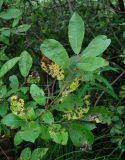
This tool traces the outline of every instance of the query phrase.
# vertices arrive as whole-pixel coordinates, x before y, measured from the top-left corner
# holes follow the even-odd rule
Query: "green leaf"
[[[11,29],[11,33],[16,34],[18,34],[28,31],[31,26],[32,25],[24,24],[22,25],[21,25],[15,28]]]
[[[0,18],[7,20],[14,19],[20,17],[22,13],[21,10],[14,8],[11,8],[7,9],[7,10],[0,13]]]
[[[2,34],[0,36],[0,42],[2,42],[7,45],[9,45],[9,38],[5,36]]]
[[[48,150],[48,148],[39,148],[35,149],[32,153],[31,160],[42,160],[42,159],[47,152]]]
[[[23,51],[25,52],[22,52],[20,57],[21,57],[19,61],[19,68],[21,73],[23,77],[27,77],[27,75],[28,75],[30,70],[32,66],[32,58],[28,52],[27,51]]]
[[[17,128],[25,124],[25,122],[23,120],[16,116],[12,113],[11,113],[7,115],[2,119],[2,122],[3,124],[8,126],[12,128],[12,129]]]
[[[89,56],[94,57],[101,55],[105,50],[106,50],[109,45],[110,45],[111,41],[110,39],[106,39],[108,38],[104,35],[100,35],[96,37],[95,37],[90,43],[85,50],[83,50],[82,54],[81,52],[83,58],[84,57],[91,57]]]
[[[40,127],[40,137],[46,141],[48,141],[50,138],[50,136],[48,128],[44,125],[41,124]]]
[[[22,143],[23,141],[23,140],[20,135],[20,131],[18,131],[15,136],[14,139],[14,145],[18,145]]]
[[[77,65],[78,68],[84,71],[91,71],[91,72],[104,66],[107,66],[108,64],[108,62],[104,59],[100,57],[82,57]]]
[[[19,17],[15,19],[14,18],[12,25],[12,27],[18,26],[16,25],[19,23],[20,17]],[[14,29],[11,29],[11,33],[12,31]]]
[[[34,120],[36,117],[35,112],[33,108],[28,108],[27,111],[26,115],[27,119],[32,120]]]
[[[75,146],[80,147],[82,145],[86,144],[90,145],[93,144],[94,140],[94,137],[91,131],[89,130],[88,129],[88,128],[81,124],[74,123],[69,125],[68,124],[68,129],[70,137],[72,142]]]
[[[29,101],[25,103],[25,107],[27,108],[31,108],[36,109],[37,107],[37,103],[34,101]]]
[[[17,76],[15,75],[13,75],[9,77],[10,85],[11,89],[16,90],[17,90],[19,86],[19,82]]]
[[[1,31],[1,35],[5,36],[6,37],[10,37],[10,32],[11,34],[10,28],[2,28],[0,29]]]
[[[74,124],[78,124],[83,126],[90,131],[96,128],[96,124],[94,123],[89,122],[85,121],[83,122],[77,122],[75,123],[74,121]]]
[[[114,91],[109,89],[109,88],[102,85],[98,83],[93,84],[95,85],[98,90],[101,90],[107,93],[113,97],[113,98],[118,99],[118,97]]]
[[[7,57],[4,51],[6,49],[2,49],[1,51],[0,49],[0,61],[5,61],[9,60],[9,59],[8,55]]]
[[[64,68],[68,67],[69,63],[69,58],[67,53],[64,47],[57,41],[53,39],[48,39],[44,41],[42,45],[41,43],[40,49],[43,54],[51,60],[57,64],[61,67]]]
[[[4,98],[6,96],[7,92],[7,90],[6,85],[2,85],[4,86],[0,86],[0,98]]]
[[[9,106],[7,102],[8,101],[4,101],[6,102],[0,103],[0,116],[4,117],[7,113],[8,108]]]
[[[0,88],[3,84],[3,82],[0,78]]]
[[[79,53],[81,49],[82,44],[84,36],[85,29],[84,25],[84,21],[82,20],[81,16],[80,16],[76,13],[74,13],[70,20],[68,28],[68,32],[69,40],[71,46],[73,50],[76,54],[80,54]]]
[[[19,132],[21,139],[26,140],[24,141],[28,141],[34,143],[35,141],[38,137],[40,133],[40,127],[38,123],[36,122],[31,122],[26,125],[22,127],[21,131],[19,131]]]
[[[49,132],[50,136],[54,142],[55,142],[62,145],[66,145],[68,140],[68,134],[65,128],[61,128],[61,125],[59,124],[54,124],[49,127]]]
[[[105,84],[107,88],[114,92],[114,90],[111,84],[110,85],[110,81],[109,83],[106,78],[101,75],[97,75],[96,78],[99,82],[101,82]]]
[[[23,149],[20,156],[19,160],[30,160],[31,156],[31,150],[28,146],[27,148]]]
[[[52,113],[48,110],[48,111],[44,113],[41,117],[41,118],[45,123],[50,124],[54,123],[54,118]]]
[[[82,98],[81,98],[74,94],[71,94],[63,98],[63,102],[61,103],[58,102],[58,101],[54,104],[54,108],[59,111],[65,112],[74,110],[76,108],[74,107],[81,106],[83,105],[83,101]]]
[[[24,32],[28,31],[31,26],[32,25],[26,24],[25,24],[18,26],[17,31],[18,32]]]
[[[29,88],[30,87],[22,87],[21,86],[20,91],[25,94],[28,92]]]
[[[15,64],[19,61],[20,57],[16,57],[14,58],[13,58],[9,60],[4,64],[3,65],[0,70],[0,78],[4,76],[7,72],[13,68]]]
[[[0,0],[0,10],[1,10],[4,0]]]
[[[44,105],[46,102],[46,97],[44,97],[44,91],[35,84],[32,84],[30,88],[30,93],[33,99],[40,105]]]

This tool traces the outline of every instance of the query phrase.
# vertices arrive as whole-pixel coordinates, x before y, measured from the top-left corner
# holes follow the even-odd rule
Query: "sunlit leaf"
[[[20,57],[17,57],[13,58],[9,60],[1,67],[0,72],[0,78],[4,76],[7,72],[13,68],[15,64],[19,61]]]
[[[28,75],[30,70],[32,66],[32,58],[30,54],[26,51],[22,52],[20,57],[21,57],[19,61],[19,68],[21,73],[23,77],[27,77],[27,75]]]
[[[69,40],[71,46],[73,50],[76,54],[80,54],[79,53],[81,49],[82,44],[84,36],[85,29],[84,24],[84,22],[80,16],[76,13],[74,13],[70,20],[68,28],[68,32]]]
[[[53,39],[48,39],[44,41],[40,47],[41,50],[44,55],[57,64],[61,67],[64,68],[68,67],[69,63],[69,58],[67,53],[64,47],[57,41]]]
[[[30,93],[32,97],[38,104],[43,105],[44,105],[46,101],[46,97],[44,95],[44,91],[36,85],[34,84],[32,84],[30,88]]]

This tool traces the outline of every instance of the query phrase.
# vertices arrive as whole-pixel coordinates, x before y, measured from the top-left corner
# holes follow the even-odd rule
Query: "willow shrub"
[[[29,52],[25,50],[18,57],[14,57],[10,59],[1,51],[1,61],[4,57],[4,63],[1,67],[0,72],[0,107],[1,125],[0,123],[1,133],[6,133],[6,130],[14,132],[14,144],[19,145],[24,142],[29,142],[34,143],[40,139],[44,141],[45,143],[51,141],[61,145],[67,145],[68,140],[71,139],[72,143],[77,147],[81,147],[82,149],[91,148],[94,141],[94,137],[92,130],[96,128],[96,123],[110,123],[110,113],[104,106],[95,106],[90,104],[89,95],[83,95],[81,86],[85,84],[89,84],[91,80],[97,79],[101,73],[110,64],[102,57],[102,53],[107,49],[111,42],[105,35],[100,35],[94,38],[85,49],[82,49],[82,45],[85,32],[85,24],[81,17],[76,13],[74,13],[69,21],[68,32],[69,42],[74,55],[70,57],[63,45],[54,39],[48,39],[44,40],[40,47],[42,59],[39,62],[43,76],[48,75],[47,77],[53,82],[57,84],[55,88],[54,84],[51,90],[47,85],[48,78],[45,82],[48,90],[47,92],[44,86],[41,77],[38,72],[30,72],[32,71],[34,59]],[[33,152],[29,147],[23,150],[19,159],[21,160],[26,159],[33,159],[31,160],[42,158],[46,153],[49,148],[47,147],[36,148]],[[25,32],[31,27],[26,24],[18,27],[18,30],[10,30],[6,28],[1,29],[2,33],[0,37],[4,44],[8,44],[9,33]],[[14,18],[13,26],[17,25],[21,12],[16,9],[7,9],[9,10],[0,13],[0,17],[6,20]],[[8,71],[11,75],[11,69],[15,67],[17,73],[8,77]],[[114,93],[110,85],[107,92],[112,91],[112,96]],[[20,79],[22,76],[23,82]],[[19,68],[18,71],[17,64]]]

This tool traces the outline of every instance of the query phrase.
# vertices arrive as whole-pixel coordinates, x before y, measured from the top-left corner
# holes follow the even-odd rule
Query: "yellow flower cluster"
[[[96,123],[101,123],[102,121],[98,118],[95,119]]]
[[[63,69],[59,67],[59,65],[53,63],[47,64],[45,62],[41,62],[41,68],[50,75],[54,78],[57,78],[57,80],[63,80],[64,78],[64,70]]]
[[[53,64],[51,65],[50,66],[50,74],[53,78],[57,77],[57,80],[63,80],[64,78],[64,70],[60,68],[57,64]]]
[[[80,79],[79,78],[75,78],[71,83],[65,90],[62,94],[61,100],[64,100],[62,99],[70,93],[73,92],[79,87],[80,83]]]
[[[45,65],[47,64],[45,62],[41,62],[41,67],[45,72],[49,73],[50,69],[49,70],[49,65]]]
[[[84,107],[78,107],[77,109],[69,112],[63,115],[63,117],[67,119],[68,120],[73,120],[82,118],[84,115],[88,113],[89,109],[89,107],[87,108],[88,107],[82,108]]]
[[[96,123],[100,123],[101,122],[100,117],[98,114],[94,114],[96,115],[91,115],[88,120],[91,121],[95,121]],[[84,104],[86,107],[87,109],[90,105],[90,95],[87,95],[83,98]]]
[[[80,83],[80,79],[79,78],[75,78],[70,85],[68,89],[70,91],[68,92],[73,92],[74,91],[79,87]]]
[[[90,106],[90,95],[86,95],[83,99],[84,103],[85,106],[88,107]]]
[[[12,96],[10,99],[10,110],[16,115],[20,116],[20,117],[24,115],[25,114],[24,110],[25,112],[24,105],[24,100],[16,96]]]

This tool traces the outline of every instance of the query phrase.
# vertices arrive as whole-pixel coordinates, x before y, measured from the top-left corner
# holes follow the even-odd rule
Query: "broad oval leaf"
[[[40,47],[40,49],[44,55],[54,62],[58,64],[60,67],[64,68],[68,67],[69,63],[69,58],[67,53],[65,49],[62,45],[63,44],[61,44],[57,41],[53,39],[47,39],[47,41],[46,39]]]
[[[68,140],[68,134],[65,128],[61,128],[61,125],[59,124],[54,124],[49,127],[49,132],[50,136],[54,142],[58,143],[56,144],[66,145]]]
[[[0,78],[4,76],[8,71],[12,69],[15,64],[19,61],[20,57],[16,57],[14,58],[13,58],[9,60],[4,64],[3,65],[0,70]]]
[[[25,24],[18,26],[17,31],[18,32],[24,32],[28,31],[31,26],[32,25],[26,24]]]
[[[4,117],[7,113],[7,111],[9,107],[9,105],[7,101],[5,101],[1,103],[0,101],[0,116]]]
[[[38,137],[40,133],[40,127],[38,123],[36,122],[31,122],[31,123],[24,126],[21,130],[20,132],[19,130],[19,132],[21,139],[26,140],[24,141],[28,141],[34,143],[35,141]]]
[[[79,53],[81,49],[82,44],[84,36],[85,29],[84,22],[81,17],[82,16],[80,16],[76,13],[74,13],[70,20],[68,28],[68,32],[69,40],[71,46],[73,50],[76,54],[80,54]]]
[[[14,8],[11,8],[7,9],[7,10],[0,13],[0,18],[7,20],[13,19],[17,18],[21,16],[22,12],[21,10]]]
[[[49,148],[36,148],[32,153],[31,160],[42,160],[45,154],[47,153],[48,149]]]
[[[19,160],[30,160],[31,156],[31,150],[28,146],[27,148],[23,149],[20,156]]]
[[[17,128],[25,124],[25,122],[21,119],[12,113],[11,113],[7,115],[2,119],[2,122],[3,124],[8,126],[12,128],[12,129]]]
[[[33,99],[40,105],[44,105],[46,102],[46,97],[44,97],[44,91],[36,85],[34,84],[32,84],[30,88],[30,93]]]
[[[0,49],[0,61],[5,61],[9,60],[9,58],[5,53],[5,49]]]
[[[14,140],[14,144],[17,145],[21,144],[23,141],[23,140],[20,135],[20,131],[18,131],[15,135]]]
[[[54,118],[52,113],[48,110],[49,111],[46,111],[43,115],[42,113],[41,119],[46,123],[52,125],[50,124],[54,123]]]
[[[83,49],[82,56],[85,57],[89,57],[87,56],[91,57],[89,56],[95,57],[101,55],[107,48],[110,44],[111,42],[111,40],[107,38],[108,37],[104,35],[100,35],[96,37],[89,43],[89,44],[85,49],[84,51]]]
[[[28,52],[27,51],[23,51],[25,52],[22,52],[20,57],[21,57],[19,61],[19,68],[21,73],[23,77],[27,77],[27,75],[28,75],[30,70],[32,66],[32,58]]]
[[[64,112],[64,113],[67,112],[71,111],[75,109],[75,107],[82,106],[83,102],[83,100],[78,96],[74,94],[69,94],[69,95],[64,97],[63,99],[63,103],[59,103],[58,101],[55,103],[54,108],[59,111]]]
[[[0,85],[0,99],[2,98],[6,98],[5,97],[7,94],[7,89],[6,85],[2,85],[1,87]]]
[[[11,33],[14,34],[18,34],[28,31],[31,26],[32,25],[24,24],[22,25],[21,25],[15,28],[11,29]]]
[[[78,68],[84,71],[93,71],[100,68],[108,65],[108,62],[104,59],[100,57],[82,57],[82,58],[77,65]]]
[[[0,102],[0,116],[4,117],[7,113],[9,106],[7,101],[3,101],[5,102]]]
[[[9,77],[10,85],[11,89],[13,90],[17,90],[19,86],[19,84],[18,77],[15,75],[13,75]]]
[[[48,127],[45,125],[41,124],[40,127],[40,135],[41,139],[45,140],[46,141],[50,140],[50,137]]]
[[[94,141],[94,137],[91,131],[86,127],[81,124],[74,123],[72,124],[68,127],[69,134],[72,142],[75,146],[79,147],[85,144],[89,145],[93,144]]]

